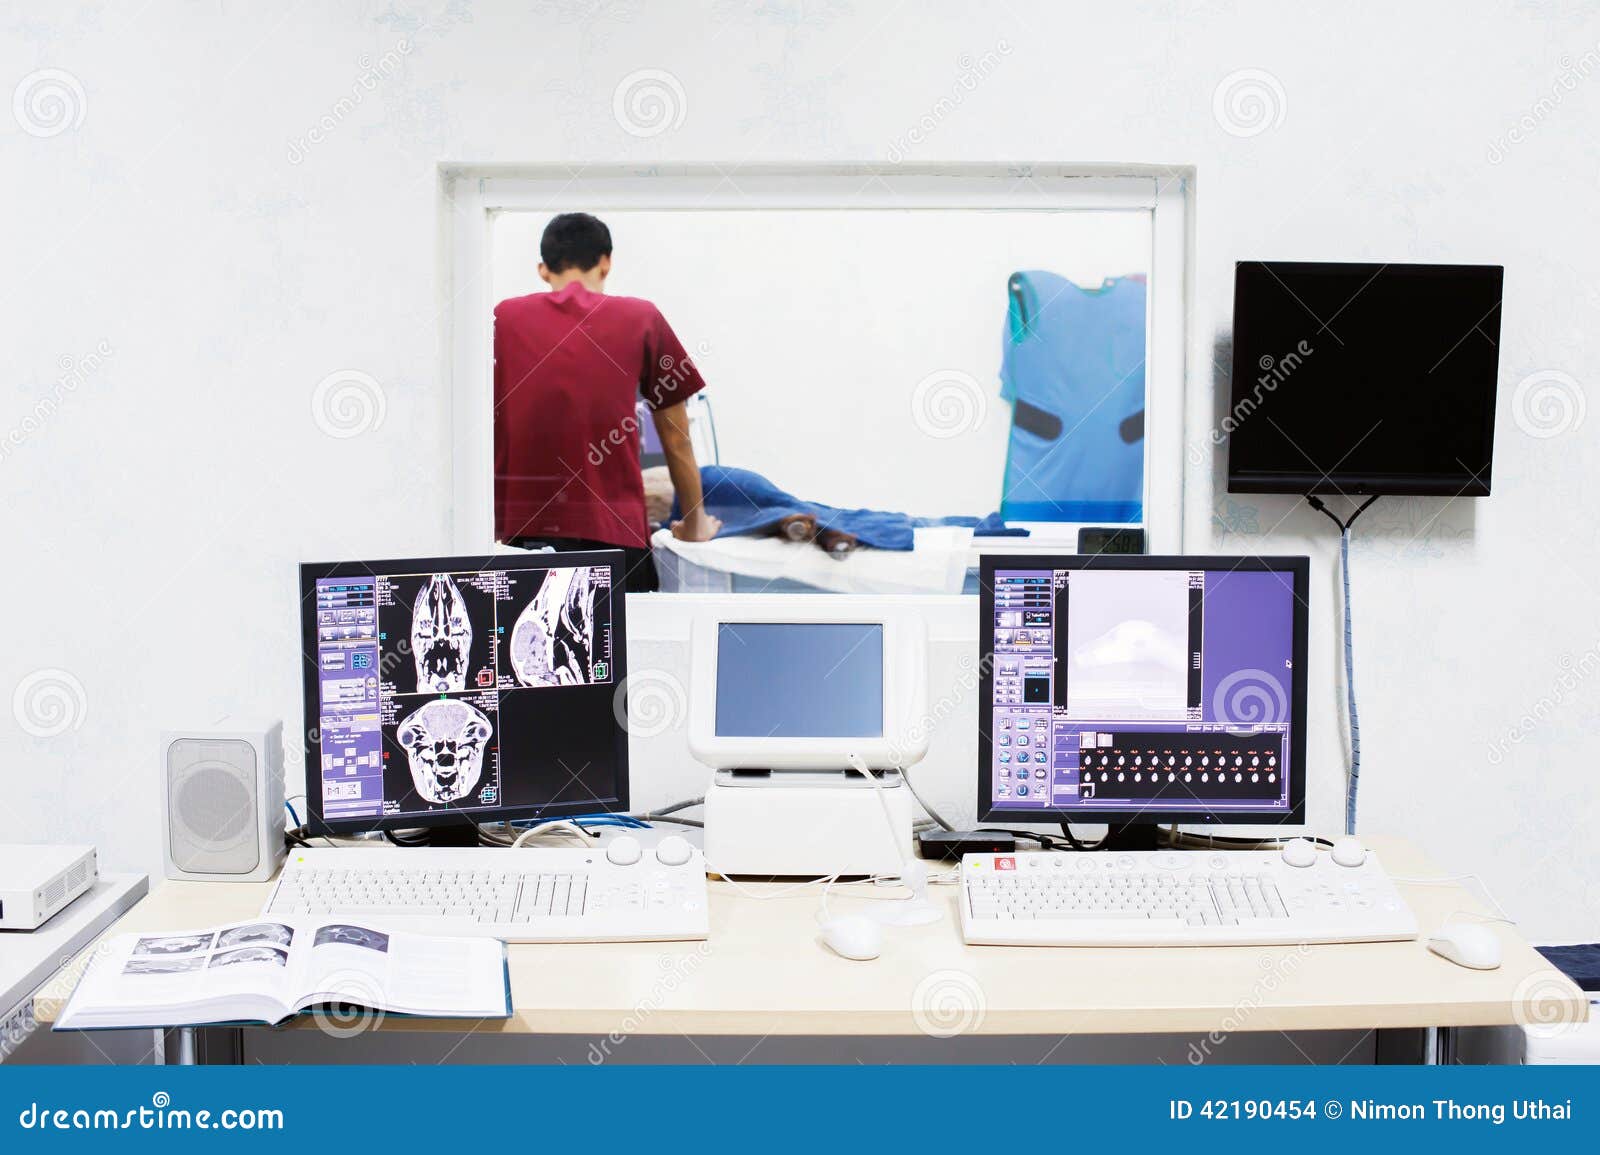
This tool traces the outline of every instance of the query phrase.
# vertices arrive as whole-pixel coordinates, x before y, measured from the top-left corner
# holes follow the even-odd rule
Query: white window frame
[[[580,205],[586,211],[852,209],[1147,210],[1152,218],[1146,372],[1145,527],[1151,553],[1180,553],[1184,539],[1184,443],[1193,170],[1158,166],[1081,166],[1038,164],[920,166],[842,165],[730,166],[711,164],[642,167],[622,165],[442,166],[441,244],[445,259],[442,316],[449,402],[451,479],[450,536],[458,553],[482,552],[493,539],[493,436],[491,228],[496,215],[507,211],[552,214]],[[1005,548],[1071,549],[1077,526],[1049,523],[1029,539],[999,539]]]

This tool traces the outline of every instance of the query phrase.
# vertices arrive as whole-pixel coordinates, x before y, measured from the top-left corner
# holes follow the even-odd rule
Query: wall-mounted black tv
[[[1239,262],[1236,267],[1231,405],[1221,425],[1228,442],[1228,490],[1235,493],[1360,494],[1487,496],[1490,492],[1503,270],[1502,266],[1267,262]]]

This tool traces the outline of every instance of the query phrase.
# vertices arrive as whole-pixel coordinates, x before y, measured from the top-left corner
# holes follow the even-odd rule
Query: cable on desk
[[[384,829],[383,834],[385,840],[396,846],[405,847],[417,847],[429,845],[426,835],[419,839],[405,839],[398,836],[394,831]]]
[[[562,832],[574,835],[587,847],[591,839],[598,838],[598,834],[585,828],[575,821],[568,819],[557,819],[533,825],[522,831],[510,845],[513,849],[522,847],[530,839],[547,833]]]
[[[930,805],[925,801],[915,788],[905,767],[897,767],[901,780],[910,791],[913,798],[924,810],[935,823],[945,831],[951,831],[955,828],[946,820]]]
[[[646,822],[667,817],[683,810],[703,805],[705,800],[704,796],[699,796],[670,804],[656,809],[639,816],[640,820]]]
[[[501,831],[492,830],[490,825],[482,824],[477,825],[478,840],[481,845],[493,847],[508,847],[512,845],[513,832],[509,822],[491,824],[501,827]]]
[[[1070,829],[1070,824],[1064,820],[1059,824],[1064,838],[1074,851],[1087,852],[1106,849],[1108,843],[1110,839],[1110,830],[1098,841],[1092,844],[1086,845],[1079,840]]]
[[[1018,829],[992,827],[976,828],[972,833],[979,834],[997,834],[1026,839],[1038,843],[1043,850],[1050,851],[1060,849],[1060,844],[1050,836],[1031,831]]]
[[[1427,878],[1390,876],[1391,882],[1418,885],[1445,885],[1458,882],[1475,882],[1478,886],[1487,902],[1498,914],[1498,918],[1488,920],[1504,922],[1513,925],[1517,925],[1516,920],[1510,917],[1478,874],[1462,874]],[[1452,918],[1459,914],[1482,919],[1482,915],[1475,912],[1458,910],[1451,913],[1447,918]]]

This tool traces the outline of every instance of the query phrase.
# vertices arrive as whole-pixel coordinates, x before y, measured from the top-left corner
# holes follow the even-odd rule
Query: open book
[[[239,1022],[276,1023],[322,1004],[361,1007],[380,1012],[431,1017],[504,1018],[512,1013],[504,943],[492,938],[449,938],[400,933],[313,917],[274,918],[199,931],[117,936],[100,948],[56,1023],[56,1029],[73,1030],[196,1025]]]

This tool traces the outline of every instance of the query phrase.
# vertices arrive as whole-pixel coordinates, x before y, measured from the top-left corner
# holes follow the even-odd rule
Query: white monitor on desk
[[[692,668],[689,745],[697,759],[716,770],[844,770],[855,753],[874,769],[900,768],[918,762],[927,751],[926,631],[920,619],[898,599],[795,595],[767,598],[756,595],[736,595],[697,607],[692,627]]]

